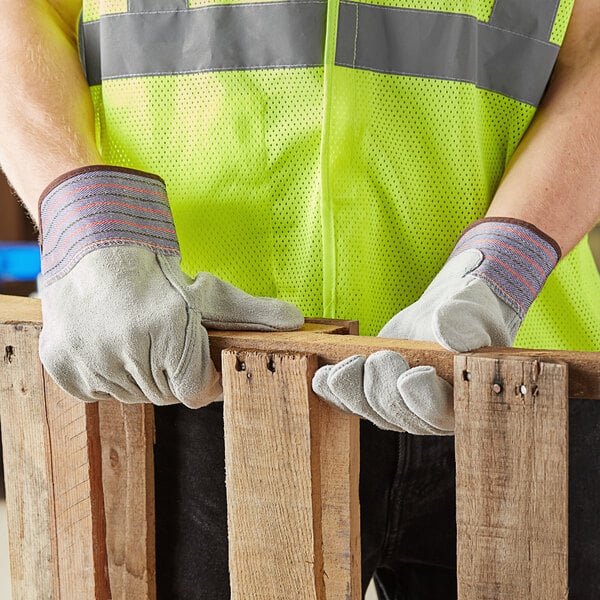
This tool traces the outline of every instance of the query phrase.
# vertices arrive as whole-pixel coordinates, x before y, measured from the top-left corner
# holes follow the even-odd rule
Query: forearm
[[[40,0],[28,0],[18,3],[3,0],[0,4],[3,18],[3,34],[0,39],[0,120],[3,134],[0,140],[0,164],[17,193],[35,219],[37,219],[37,204],[41,191],[54,179],[68,170],[101,162],[95,143],[92,103],[79,60],[73,27],[65,22],[48,1]]]
[[[542,104],[516,153],[489,209],[487,216],[512,217],[532,223],[557,241],[564,256],[593,227],[600,217],[600,106],[600,5],[596,5],[596,0],[576,0],[572,19],[550,84]]]

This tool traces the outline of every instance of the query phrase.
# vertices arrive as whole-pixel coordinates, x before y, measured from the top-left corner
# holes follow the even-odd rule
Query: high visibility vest
[[[532,119],[550,77],[574,0],[381,0],[377,3],[345,0],[304,0],[217,4],[212,0],[84,0],[79,33],[81,54],[94,103],[98,146],[106,162],[158,173],[166,180],[186,272],[209,271],[255,295],[279,297],[296,303],[305,315],[359,319],[362,333],[373,334],[394,314],[417,299],[444,263],[464,227],[485,213],[509,160]],[[517,345],[550,348],[600,349],[600,281],[586,240],[559,264],[527,316],[517,339]]]

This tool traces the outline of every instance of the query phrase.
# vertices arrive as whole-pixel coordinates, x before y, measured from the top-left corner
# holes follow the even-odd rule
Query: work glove
[[[524,316],[560,257],[560,249],[554,241],[531,224],[515,220],[490,218],[478,221],[464,231],[449,259],[419,299],[393,317],[381,330],[379,337],[396,338],[437,342],[450,351],[465,352],[487,346],[511,346]],[[437,375],[432,366],[409,367],[400,354],[390,351],[378,351],[368,357],[353,356],[335,365],[326,366],[318,370],[313,380],[313,389],[320,396],[341,409],[368,419],[381,428],[417,434],[450,435],[454,429],[453,394],[451,385]]]
[[[210,359],[206,328],[272,331],[297,329],[303,324],[303,317],[296,307],[280,300],[253,297],[208,273],[201,273],[193,280],[181,271],[179,247],[163,181],[158,177],[137,171],[112,167],[96,166],[74,171],[52,183],[42,196],[40,203],[40,227],[42,235],[42,296],[43,328],[40,339],[40,358],[53,379],[67,392],[83,400],[94,401],[111,397],[127,403],[150,402],[159,405],[182,403],[191,408],[199,407],[219,398],[221,391],[219,377]]]

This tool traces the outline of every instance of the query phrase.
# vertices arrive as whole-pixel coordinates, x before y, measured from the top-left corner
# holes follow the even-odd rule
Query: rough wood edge
[[[100,448],[98,408],[96,404],[85,404],[69,395],[56,385],[48,375],[44,374],[44,381],[49,441],[52,464],[52,488],[54,499],[58,572],[61,599],[84,597],[96,600],[107,600],[111,597],[108,569]]]
[[[3,435],[9,457],[15,449],[21,448],[15,464],[6,470],[8,522],[13,522],[10,549],[15,599],[44,598],[58,599],[83,597],[104,600],[110,597],[107,576],[103,508],[101,490],[96,408],[76,401],[50,381],[42,369],[37,356],[39,328],[33,325],[0,325],[0,336],[4,358],[1,368],[4,393],[2,400]],[[43,557],[34,554],[40,546],[43,551]],[[18,439],[26,440],[26,444],[20,448]]]
[[[362,599],[361,574],[360,519],[359,490],[360,447],[359,436],[360,418],[343,413],[325,402],[318,402],[317,408],[321,481],[321,497],[323,553],[326,599],[357,600]]]

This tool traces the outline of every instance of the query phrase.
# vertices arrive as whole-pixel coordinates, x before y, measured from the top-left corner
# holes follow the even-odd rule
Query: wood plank
[[[367,354],[383,347],[398,350],[408,357],[410,364],[430,363],[437,367],[439,372],[448,379],[453,379],[448,373],[448,366],[453,356],[432,344],[373,338],[356,338],[344,336],[333,336],[326,334],[326,330],[331,331],[331,326],[316,323],[306,325],[303,331],[272,334],[245,332],[211,332],[211,343],[213,352],[218,353],[220,348],[232,345],[254,347],[263,345],[267,350],[308,349],[318,352],[320,363],[334,362],[350,354],[357,353]],[[589,353],[525,351],[512,349],[484,349],[488,355],[505,357],[516,352],[520,355],[542,358],[557,357],[566,359],[570,370],[576,376],[571,378],[569,392],[571,396],[593,398],[600,397],[600,374],[598,353]],[[12,330],[24,330],[22,323],[39,323],[39,302],[21,299],[7,300],[0,298],[0,317],[7,322],[17,324]],[[4,345],[5,356],[9,362],[16,347],[9,342]],[[47,496],[45,501],[43,495],[37,495],[36,500],[49,503],[54,502],[53,498]],[[39,438],[42,432],[24,434]],[[44,528],[42,515],[36,527]],[[35,377],[26,379],[29,386],[33,385]],[[52,457],[41,458],[52,463]],[[27,411],[27,418],[36,412]],[[7,418],[18,422],[18,417]],[[26,514],[38,514],[29,510]],[[501,427],[508,427],[505,422]],[[465,472],[461,467],[458,472]],[[39,457],[45,456],[40,452]],[[34,356],[33,349],[30,356]],[[62,452],[55,455],[62,456]]]
[[[441,377],[452,383],[454,378],[454,370],[453,361],[456,354],[448,351],[436,344],[429,342],[348,335],[332,335],[321,330],[319,325],[313,325],[309,323],[301,331],[270,333],[266,336],[259,332],[209,332],[211,343],[211,354],[214,361],[220,365],[219,353],[226,348],[254,349],[268,351],[313,353],[318,356],[319,364],[333,364],[353,354],[361,354],[367,356],[376,351],[385,349],[394,350],[402,354],[411,367],[421,365],[433,365]],[[600,399],[600,352],[588,352],[537,350],[532,350],[513,348],[486,348],[477,350],[478,354],[486,354],[505,357],[521,356],[542,361],[560,361],[566,363],[569,369],[569,398]]]
[[[107,576],[103,510],[101,489],[96,407],[76,400],[57,387],[43,372],[37,355],[39,326],[0,325],[0,345],[5,357],[1,366],[3,438],[5,448],[7,503],[12,578],[15,599],[62,598],[107,599],[110,595]]]
[[[50,377],[45,376],[46,411],[52,462],[52,487],[54,494],[56,536],[58,552],[57,559],[60,599],[83,598],[102,600],[110,598],[107,558],[99,431],[98,405],[84,403],[66,393],[54,383]]]
[[[592,400],[600,400],[600,352],[584,352],[557,350],[541,350],[514,348],[484,348],[476,350],[477,354],[494,356],[500,358],[516,356],[544,362],[561,362],[567,365],[569,374],[568,383],[568,394],[570,398],[578,398]]]
[[[210,331],[211,345],[211,355],[216,365],[220,368],[221,352],[227,348],[254,349],[267,351],[313,353],[318,355],[319,364],[333,364],[353,354],[368,355],[378,350],[386,349],[395,350],[403,354],[411,366],[427,364],[435,367],[439,375],[452,383],[454,370],[453,364],[454,354],[433,343],[350,335],[330,335],[340,328],[330,322],[322,324],[318,318],[315,323],[308,322],[301,331],[272,333],[241,331],[234,332],[220,331]],[[569,394],[570,398],[600,399],[600,353],[567,351],[506,348],[487,348],[476,351],[496,356],[523,356],[545,361],[563,361],[569,366]],[[25,323],[41,323],[41,314],[38,300],[0,296],[0,322]]]
[[[123,404],[116,401],[104,401],[99,403],[103,487],[106,517],[106,539],[112,600],[148,599],[152,600],[156,598],[154,482],[153,446],[154,436],[154,414],[152,405],[137,405]]]
[[[320,490],[319,423],[316,417],[319,402],[311,391],[310,383],[317,366],[316,357],[310,355],[225,351],[223,355],[223,372],[225,424],[226,473],[230,546],[230,567],[232,596],[233,600],[287,600],[292,597],[301,600],[325,600],[321,530]]]
[[[46,409],[44,398],[44,381],[42,369],[37,357],[38,348],[37,344],[38,328],[2,325],[0,329],[0,349],[3,359],[0,365],[0,418],[3,424],[2,435],[6,488],[6,496],[9,536],[9,547],[13,600],[48,600],[58,598],[57,552],[54,515],[54,500],[52,492],[52,475]]]
[[[311,317],[305,319],[305,325],[320,325],[325,327],[324,329],[320,329],[321,332],[333,334],[350,335],[359,335],[359,322],[355,320],[332,319],[318,318]]]
[[[322,530],[325,594],[326,599],[357,600],[362,599],[361,575],[359,480],[360,454],[359,445],[359,418],[346,414],[323,402],[319,402],[317,408],[320,437],[321,503],[321,524]]]
[[[494,357],[487,355],[462,355],[456,358],[455,388],[457,488],[458,578],[460,600],[562,600],[567,597],[567,518],[568,426],[567,366],[563,363],[542,362],[525,358]]]
[[[41,326],[42,321],[41,304],[40,300],[26,297],[4,295],[0,295],[0,323],[7,324],[25,324]]]

